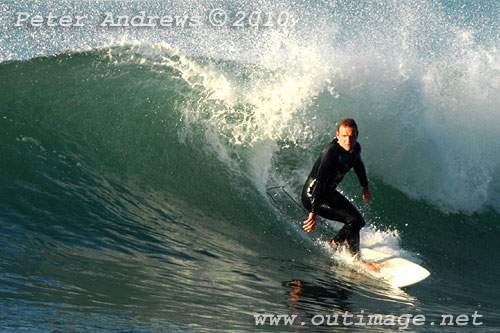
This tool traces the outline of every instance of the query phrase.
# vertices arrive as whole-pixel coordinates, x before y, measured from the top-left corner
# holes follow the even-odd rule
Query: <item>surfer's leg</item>
[[[323,217],[344,223],[344,225],[339,231],[334,240],[335,243],[340,244],[347,240],[350,251],[354,254],[359,253],[360,231],[365,224],[364,219],[357,209],[342,195],[336,191],[325,202],[321,203],[318,209],[318,214]]]

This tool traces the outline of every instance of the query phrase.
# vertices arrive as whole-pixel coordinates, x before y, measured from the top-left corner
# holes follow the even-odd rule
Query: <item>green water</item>
[[[195,85],[216,70],[240,72],[243,87],[256,76],[269,75],[243,64],[188,58],[200,71],[187,78],[180,58],[166,50],[157,51],[171,62],[159,61],[159,55],[138,56],[135,48],[122,47],[0,64],[0,85],[1,212],[0,299],[2,330],[191,331],[290,331],[291,326],[255,326],[254,313],[296,314],[307,323],[314,315],[348,311],[354,314],[424,314],[429,321],[423,326],[409,326],[411,331],[445,331],[457,328],[437,326],[442,314],[481,314],[483,324],[477,330],[492,331],[499,325],[498,257],[499,215],[491,206],[472,212],[442,208],[441,202],[434,202],[388,183],[381,169],[399,179],[405,177],[404,165],[390,169],[373,154],[376,120],[362,119],[362,126],[371,138],[360,137],[375,199],[370,207],[363,205],[356,177],[349,174],[340,189],[360,208],[368,223],[362,234],[364,246],[386,243],[391,251],[416,261],[430,270],[432,277],[403,291],[391,289],[344,264],[321,243],[330,239],[338,226],[321,220],[316,231],[308,236],[299,229],[305,213],[280,194],[277,205],[265,194],[265,187],[283,184],[296,199],[314,158],[326,143],[333,127],[326,123],[342,114],[320,113],[326,102],[339,108],[350,99],[327,99],[323,94],[315,99],[321,107],[310,106],[287,121],[300,130],[307,115],[317,113],[319,120],[314,138],[304,135],[276,137],[265,132],[277,130],[259,123],[258,106],[213,97],[213,91]],[[237,129],[242,138],[248,129],[235,127],[246,113],[261,135],[240,144],[233,137]],[[398,327],[354,327],[358,331],[398,331]],[[326,325],[315,327],[315,331],[332,331]]]

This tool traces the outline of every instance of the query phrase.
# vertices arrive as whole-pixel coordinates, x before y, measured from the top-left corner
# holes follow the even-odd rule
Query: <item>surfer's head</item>
[[[339,144],[345,151],[350,151],[355,144],[358,136],[358,130],[356,122],[351,118],[346,118],[341,121],[338,128],[336,135]]]

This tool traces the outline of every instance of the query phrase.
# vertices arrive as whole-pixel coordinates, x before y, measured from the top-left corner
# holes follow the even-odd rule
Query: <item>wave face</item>
[[[195,73],[207,80],[203,89],[214,90],[212,98],[220,98],[228,107],[223,116],[207,121],[237,144],[276,141],[284,138],[307,149],[311,144],[312,133],[333,135],[335,121],[347,114],[356,117],[362,125],[368,163],[372,174],[414,198],[427,200],[448,212],[477,212],[491,206],[498,211],[499,181],[498,116],[499,67],[497,5],[485,3],[461,8],[449,3],[411,1],[400,4],[371,1],[355,4],[345,0],[328,4],[312,2],[299,3],[281,2],[271,3],[235,2],[217,6],[216,2],[193,3],[129,2],[116,4],[108,2],[59,2],[48,12],[54,16],[86,17],[81,27],[60,28],[48,26],[48,22],[32,28],[27,23],[36,14],[48,17],[46,2],[9,2],[4,3],[4,21],[18,23],[3,28],[8,37],[2,44],[3,60],[21,60],[33,57],[134,43],[141,45],[166,45],[183,55],[251,64],[261,69],[245,68],[245,73],[235,74],[232,67],[213,69],[211,73]],[[258,29],[210,26],[208,14],[218,6],[225,13],[262,11],[272,18],[286,12],[286,24]],[[198,24],[193,28],[177,27],[147,27],[134,27],[133,14],[144,26],[144,17],[175,15],[197,16]],[[127,26],[115,27],[106,23],[107,16],[131,18]],[[406,170],[395,175],[386,171],[396,168]],[[230,114],[235,117],[238,125],[225,119]],[[31,14],[27,20],[20,14]]]
[[[153,331],[247,331],[255,329],[254,313],[296,313],[305,318],[337,311],[395,314],[423,314],[438,321],[441,314],[483,314],[484,327],[499,327],[498,292],[491,289],[500,275],[497,261],[500,207],[500,155],[498,147],[500,86],[498,4],[486,3],[457,7],[453,2],[413,1],[387,3],[378,1],[296,2],[138,2],[6,1],[2,5],[0,84],[0,144],[2,164],[0,218],[2,252],[0,259],[2,329],[75,330],[94,329]],[[355,175],[348,175],[340,188],[361,210],[369,225],[362,232],[362,243],[419,262],[433,273],[430,279],[405,291],[393,291],[370,279],[326,245],[340,225],[322,220],[313,234],[307,236],[299,229],[305,213],[280,189],[265,191],[281,184],[295,200],[317,155],[334,136],[337,121],[349,116],[356,119],[375,201],[364,207]],[[128,15],[199,14],[201,25],[191,28],[99,27],[105,13]],[[290,18],[286,25],[236,28],[208,25],[208,14],[222,8],[227,15],[258,10]],[[86,26],[66,28],[15,26],[12,22],[19,12],[88,16]],[[411,328],[427,332],[444,330],[437,325]],[[275,331],[289,331],[285,325]]]

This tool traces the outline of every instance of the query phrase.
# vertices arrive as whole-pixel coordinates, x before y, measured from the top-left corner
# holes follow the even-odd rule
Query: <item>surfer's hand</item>
[[[303,229],[307,232],[311,232],[314,228],[316,223],[315,219],[315,215],[314,213],[310,213],[308,218],[307,220],[303,222]]]
[[[372,198],[370,190],[368,186],[364,187],[363,186],[362,192],[363,190],[363,197],[364,201],[368,204],[371,202],[371,198]]]

